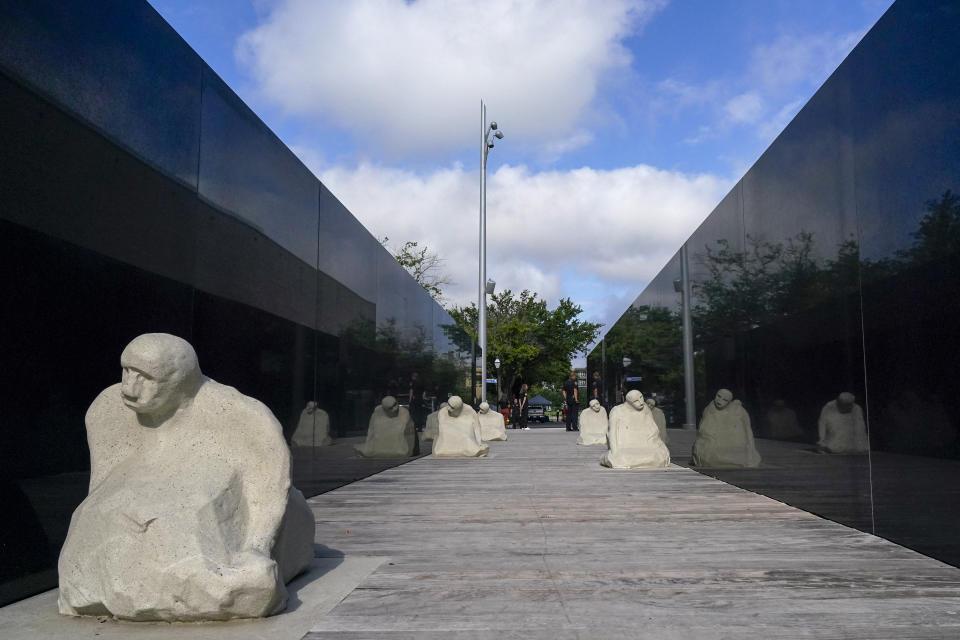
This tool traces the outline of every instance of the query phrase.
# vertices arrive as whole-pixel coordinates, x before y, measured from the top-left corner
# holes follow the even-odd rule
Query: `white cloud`
[[[611,311],[610,292],[615,290],[622,299],[635,297],[729,189],[729,181],[710,175],[689,175],[641,165],[613,170],[582,169],[535,173],[522,166],[503,166],[488,176],[488,272],[501,288],[534,290],[553,304],[563,295],[592,310],[590,315],[616,313],[605,321],[612,321],[624,308]],[[478,241],[479,175],[455,165],[424,174],[369,164],[329,168],[320,173],[321,179],[376,237],[388,236],[397,243],[413,238],[438,251],[455,283],[446,290],[450,301],[463,305],[476,298]]]
[[[763,98],[756,91],[750,91],[736,96],[727,101],[724,107],[724,111],[726,115],[732,122],[736,123],[751,124],[757,122],[765,112],[766,108]]]
[[[262,95],[293,115],[324,120],[349,131],[379,153],[399,155],[459,150],[474,144],[472,132],[479,128],[479,97],[486,99],[489,116],[506,124],[507,134],[527,143],[551,143],[580,135],[575,125],[589,107],[605,74],[630,67],[630,54],[620,41],[640,28],[666,2],[662,0],[592,0],[466,1],[453,3],[440,0],[354,0],[350,2],[315,2],[311,0],[282,0],[274,5],[262,24],[240,38],[236,55],[252,74]]]
[[[758,46],[753,50],[751,58],[751,74],[759,79],[768,90],[773,91],[787,87],[799,86],[818,88],[845,58],[864,34],[865,30],[842,34],[831,33],[799,35],[785,34],[780,36],[772,42]]]

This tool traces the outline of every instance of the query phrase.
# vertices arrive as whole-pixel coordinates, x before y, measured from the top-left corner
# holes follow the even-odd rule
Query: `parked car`
[[[543,405],[529,405],[527,410],[528,412],[528,422],[532,422],[545,423],[549,422],[549,418],[546,413]]]

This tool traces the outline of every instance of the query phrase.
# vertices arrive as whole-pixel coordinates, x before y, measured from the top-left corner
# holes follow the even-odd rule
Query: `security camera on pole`
[[[486,402],[487,361],[486,356],[486,296],[494,292],[495,282],[487,279],[486,270],[486,168],[488,151],[495,146],[491,136],[501,140],[505,135],[499,130],[496,122],[486,123],[486,106],[481,99],[481,136],[482,140],[481,155],[481,185],[479,247],[479,281],[478,336],[481,354],[481,402]]]

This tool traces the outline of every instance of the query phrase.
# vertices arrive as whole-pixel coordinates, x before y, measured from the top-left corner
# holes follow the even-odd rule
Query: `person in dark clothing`
[[[425,421],[425,412],[424,412],[426,396],[425,387],[417,372],[413,372],[411,376],[409,392],[409,410],[417,431],[422,431]]]
[[[597,399],[600,404],[604,406],[604,399],[602,396],[602,386],[600,374],[599,372],[594,372],[590,391],[590,399]]]
[[[521,428],[520,425],[521,417],[520,402],[518,397],[514,397],[511,402],[511,416],[510,420],[513,429],[517,429]]]
[[[527,384],[523,384],[520,389],[517,399],[519,404],[520,415],[519,420],[519,426],[521,429],[528,430],[529,428],[527,425],[528,415],[527,392],[528,386]]]
[[[578,430],[577,423],[577,410],[579,403],[579,396],[576,372],[571,371],[568,379],[563,383],[562,393],[567,405],[566,426],[566,431],[573,431]]]

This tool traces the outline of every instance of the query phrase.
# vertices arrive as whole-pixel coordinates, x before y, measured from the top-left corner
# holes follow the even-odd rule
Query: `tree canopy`
[[[546,302],[527,289],[516,295],[509,289],[491,296],[487,312],[487,371],[495,371],[493,362],[497,357],[501,362],[499,371],[503,390],[509,397],[516,382],[521,379],[530,385],[555,384],[565,379],[569,372],[571,358],[584,350],[597,336],[601,325],[576,319],[583,309],[567,298],[561,299],[555,309],[549,310]],[[469,350],[471,341],[477,338],[478,310],[476,304],[465,307],[447,309],[457,326],[448,328],[447,334],[462,348]]]

